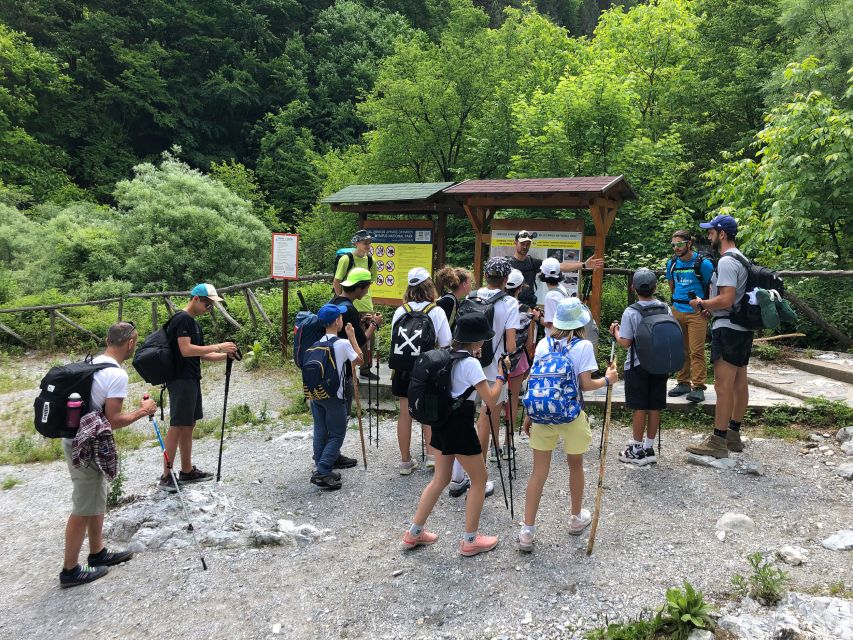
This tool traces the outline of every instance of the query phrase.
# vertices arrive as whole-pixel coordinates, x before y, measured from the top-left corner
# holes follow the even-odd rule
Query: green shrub
[[[704,600],[703,594],[693,588],[691,584],[685,581],[683,590],[675,587],[668,589],[666,595],[666,603],[661,612],[661,628],[674,640],[686,640],[694,628],[704,629],[713,627],[713,622],[710,617],[711,609]]]
[[[107,507],[111,508],[119,505],[123,496],[123,486],[126,479],[124,464],[124,456],[120,454],[119,461],[119,474],[112,480],[107,498]]]
[[[784,585],[791,579],[787,573],[777,567],[760,552],[756,552],[748,556],[748,561],[753,573],[747,579],[739,574],[734,575],[731,580],[737,594],[742,597],[748,596],[766,606],[774,606],[780,602],[784,592]]]

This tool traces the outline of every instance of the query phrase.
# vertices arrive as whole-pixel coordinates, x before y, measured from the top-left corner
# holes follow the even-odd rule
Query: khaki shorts
[[[72,467],[72,439],[63,439],[62,442],[72,483],[72,515],[81,516],[92,516],[105,514],[108,491],[108,484],[105,475],[91,463],[85,467],[77,468]]]
[[[558,441],[562,437],[564,452],[569,455],[576,455],[585,453],[588,449],[592,438],[590,426],[586,413],[582,412],[573,422],[553,425],[548,425],[533,423],[531,428],[529,444],[532,449],[544,451],[552,451],[557,447]]]

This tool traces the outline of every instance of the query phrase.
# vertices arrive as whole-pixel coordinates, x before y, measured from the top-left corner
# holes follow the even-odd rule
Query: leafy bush
[[[780,601],[784,593],[784,585],[791,579],[787,573],[777,567],[760,552],[756,552],[748,556],[748,561],[753,572],[749,577],[745,578],[739,574],[734,575],[731,581],[737,593],[742,597],[748,596],[766,606],[774,606]]]
[[[685,581],[683,590],[674,587],[667,590],[666,598],[667,602],[662,610],[661,629],[665,631],[675,640],[686,640],[692,631],[697,628],[701,629],[713,627],[713,622],[710,617],[711,609],[704,600],[703,594],[693,588],[691,584]]]

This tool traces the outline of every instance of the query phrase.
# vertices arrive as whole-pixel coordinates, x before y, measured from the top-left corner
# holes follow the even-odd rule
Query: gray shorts
[[[72,515],[79,516],[92,516],[105,514],[108,492],[108,484],[105,475],[91,461],[86,467],[76,468],[72,467],[72,439],[61,439],[72,483]]]
[[[169,396],[170,426],[185,427],[193,427],[198,420],[203,419],[201,387],[199,379],[176,379],[166,384]]]

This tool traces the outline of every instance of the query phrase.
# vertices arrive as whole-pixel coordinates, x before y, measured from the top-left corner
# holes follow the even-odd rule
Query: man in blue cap
[[[748,270],[734,255],[744,256],[735,245],[738,228],[737,220],[730,215],[718,215],[711,222],[699,224],[701,228],[708,230],[708,238],[712,248],[721,256],[716,271],[712,277],[708,300],[697,298],[690,300],[690,306],[712,320],[711,341],[711,358],[714,369],[714,385],[717,399],[714,422],[714,431],[701,444],[688,446],[686,451],[699,455],[708,455],[718,458],[728,457],[728,451],[738,452],[743,450],[740,429],[748,403],[747,367],[752,346],[753,334],[751,330],[733,322],[729,316],[745,294],[748,276]]]
[[[205,345],[202,329],[195,318],[209,312],[215,303],[223,301],[212,284],[199,283],[190,291],[190,300],[183,310],[177,312],[166,325],[166,331],[173,344],[177,344],[179,365],[176,378],[167,383],[170,413],[170,424],[165,436],[165,450],[169,460],[175,462],[175,454],[180,448],[180,472],[176,474],[180,484],[212,480],[212,473],[200,470],[192,462],[192,432],[197,420],[202,419],[201,368],[200,361],[222,361],[237,354],[237,346],[232,342],[224,342],[212,345]],[[177,491],[164,459],[163,473],[158,484],[159,489],[172,493]]]
[[[337,490],[341,488],[341,476],[334,469],[340,458],[340,453],[346,432],[348,412],[344,393],[346,372],[346,362],[350,362],[355,366],[362,364],[362,352],[357,342],[354,326],[349,322],[344,327],[342,316],[348,309],[344,305],[325,304],[317,312],[318,319],[326,328],[326,333],[315,345],[330,343],[335,360],[335,365],[340,380],[336,395],[322,400],[311,400],[311,411],[314,422],[313,449],[315,469],[310,479],[312,483],[325,490]],[[338,334],[343,329],[348,340],[339,339]]]

